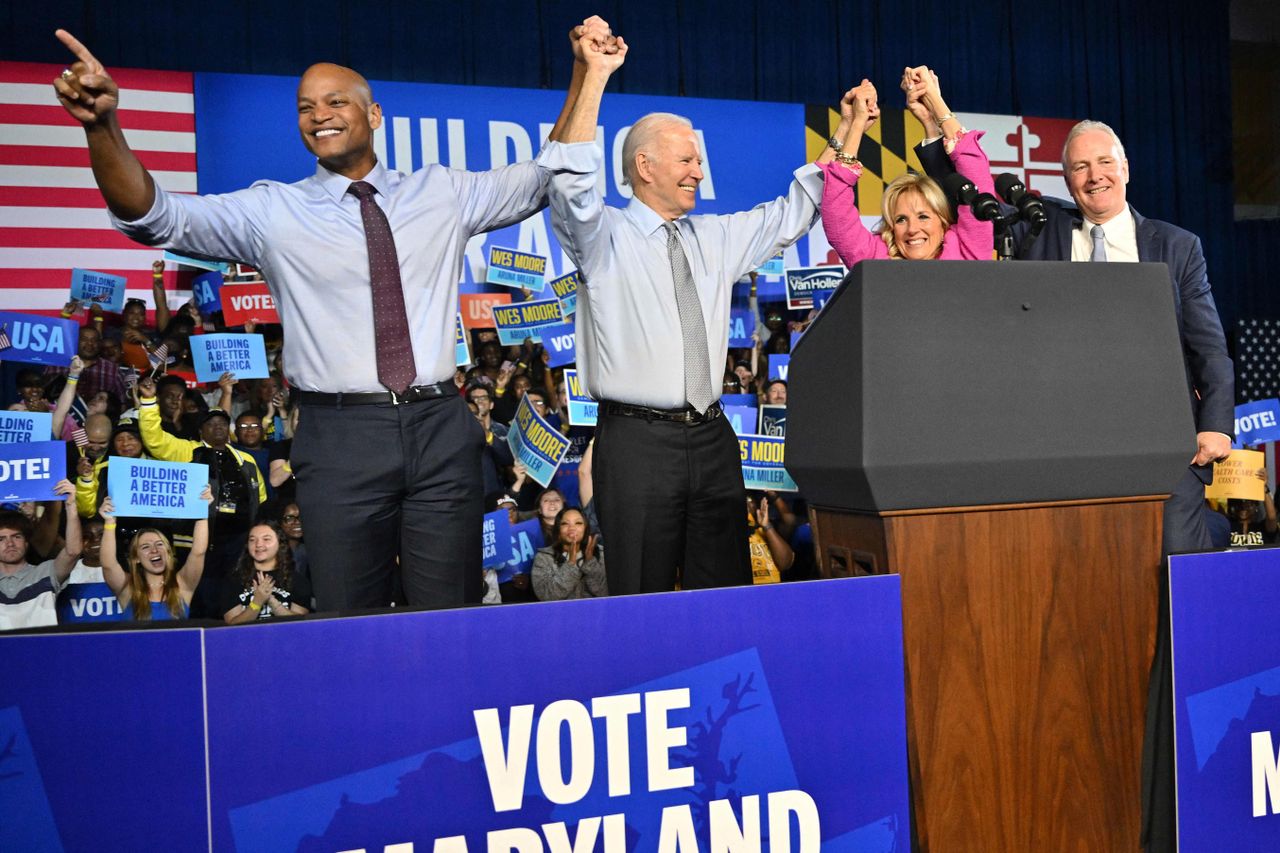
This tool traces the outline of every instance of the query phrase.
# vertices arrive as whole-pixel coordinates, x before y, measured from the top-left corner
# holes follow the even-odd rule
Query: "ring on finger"
[[[61,72],[60,77],[65,80],[69,80],[75,77],[74,73],[68,67]]]

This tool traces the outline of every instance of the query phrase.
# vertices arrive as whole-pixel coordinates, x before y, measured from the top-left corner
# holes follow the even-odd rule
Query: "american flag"
[[[148,351],[148,359],[154,372],[167,364],[168,358],[168,344],[162,343],[152,351]]]
[[[73,443],[79,448],[87,447],[89,442],[85,428],[78,428],[72,431],[71,436]]]
[[[0,62],[0,302],[9,310],[55,315],[69,299],[70,270],[77,267],[127,276],[129,296],[151,301],[151,264],[162,252],[135,244],[111,228],[102,198],[92,177],[83,129],[58,105],[51,82],[64,68],[60,65]],[[192,74],[107,67],[121,88],[119,120],[131,147],[161,186],[175,192],[196,192],[195,118]]]
[[[0,351],[9,348],[12,344],[7,332],[7,326],[0,326]]]

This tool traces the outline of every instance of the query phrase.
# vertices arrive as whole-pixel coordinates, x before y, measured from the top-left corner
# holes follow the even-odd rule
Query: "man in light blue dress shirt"
[[[690,216],[703,175],[699,139],[686,118],[652,113],[633,124],[622,151],[623,167],[635,196],[625,209],[606,207],[596,182],[604,155],[595,142],[599,103],[607,79],[625,58],[625,45],[616,55],[586,51],[587,75],[563,133],[543,150],[538,162],[553,170],[551,205],[556,235],[581,272],[576,321],[578,368],[589,393],[601,402],[594,452],[593,478],[601,528],[609,544],[606,567],[611,595],[718,586],[750,583],[746,501],[738,442],[718,403],[727,349],[731,293],[734,282],[804,235],[817,218],[823,183],[821,170],[810,164],[798,169],[786,195],[744,212],[720,216]],[[829,147],[818,160],[830,160],[835,154]]]
[[[164,193],[129,149],[115,116],[119,90],[99,61],[69,33],[57,34],[78,60],[53,83],[60,102],[85,128],[95,176],[118,228],[137,241],[189,254],[246,262],[265,274],[285,328],[285,369],[303,407],[292,458],[300,506],[306,518],[316,598],[320,610],[345,610],[389,605],[397,564],[410,605],[445,608],[481,600],[482,431],[454,387],[454,323],[465,245],[473,235],[518,222],[545,206],[549,171],[530,161],[481,173],[430,165],[408,176],[385,168],[374,154],[373,133],[382,123],[381,110],[362,75],[327,62],[310,67],[300,80],[297,104],[301,140],[318,159],[315,175],[292,184],[264,181],[226,195],[194,196]],[[367,244],[361,201],[349,191],[358,181],[373,186],[373,198],[392,236],[411,346],[397,342],[402,373],[414,376],[407,390],[379,381],[381,353],[375,350],[375,321],[384,322],[385,309],[375,315],[372,295],[373,231]],[[578,60],[566,105],[570,106],[585,72],[575,35],[588,32],[601,43],[609,39],[607,24],[594,17],[570,33]]]

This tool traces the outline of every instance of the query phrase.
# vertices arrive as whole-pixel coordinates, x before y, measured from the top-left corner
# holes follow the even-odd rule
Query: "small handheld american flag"
[[[0,350],[9,349],[12,345],[11,340],[7,334],[7,324],[0,327]]]
[[[85,456],[84,452],[89,443],[86,430],[82,427],[72,431],[71,436],[72,440],[78,449],[81,457]]]
[[[153,376],[159,374],[167,364],[168,356],[168,345],[163,343],[154,350],[148,353],[148,359],[151,366]]]

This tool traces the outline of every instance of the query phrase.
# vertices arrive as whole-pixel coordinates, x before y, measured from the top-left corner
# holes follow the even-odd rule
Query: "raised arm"
[[[598,16],[592,16],[570,30],[569,39],[574,58],[572,77],[560,115],[548,137],[549,141],[561,141],[570,115],[580,94],[588,69],[583,43],[592,44],[609,53],[616,53],[619,49],[618,40],[614,38],[608,24]]]
[[[100,549],[100,560],[103,572],[104,580],[123,605],[127,603],[128,573],[120,564],[117,557],[118,550],[116,529],[117,523],[111,498],[107,497],[103,502],[99,511],[104,521],[103,536]]]
[[[152,272],[153,298],[155,305],[155,317],[157,330],[163,333],[168,327],[171,320],[171,315],[163,280],[164,260],[153,261]]]
[[[82,551],[81,527],[79,514],[72,508],[66,508],[63,513],[66,520],[63,546],[54,559],[54,578],[57,584],[61,584],[67,579],[77,563]],[[60,495],[64,505],[74,501],[75,488],[69,480],[63,478],[55,488],[55,494]]]
[[[77,354],[72,357],[66,381],[57,401],[52,417],[51,432],[54,440],[60,440],[63,434],[63,425],[78,392],[78,382],[84,366],[83,362]]]
[[[824,183],[821,208],[824,230],[828,240],[847,268],[863,260],[888,257],[888,252],[883,240],[870,232],[862,222],[856,199],[855,188],[863,168],[855,156],[864,133],[879,116],[875,87],[865,78],[858,86],[846,92],[841,101],[843,135],[832,139],[841,145],[841,153],[825,160],[818,158],[827,177]]]
[[[83,126],[86,135],[94,177],[110,210],[120,219],[128,221],[140,218],[150,210],[155,200],[155,185],[153,179],[128,146],[116,116],[120,89],[102,65],[86,47],[67,31],[59,29],[55,34],[77,59],[53,84],[57,97],[65,110]]]

